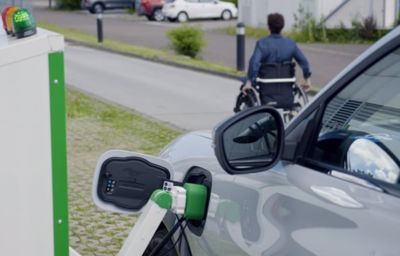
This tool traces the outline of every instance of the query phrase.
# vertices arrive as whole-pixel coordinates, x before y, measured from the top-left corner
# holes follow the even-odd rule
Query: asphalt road
[[[239,91],[239,82],[234,80],[165,65],[83,47],[71,45],[67,45],[65,52],[66,72],[66,83],[96,96],[137,111],[151,117],[174,125],[187,130],[212,129],[216,123],[231,115],[235,98]]]
[[[138,17],[135,15],[129,15],[119,12],[109,12],[104,15],[104,37],[127,43],[157,49],[168,49],[168,42],[166,34],[171,28],[181,26],[180,24],[167,22],[149,22],[143,17]],[[312,82],[318,86],[323,86],[368,47],[368,45],[314,44],[299,44],[310,63],[312,74]],[[236,66],[236,38],[215,30],[236,24],[236,21],[226,22],[222,21],[196,21],[189,24],[201,27],[204,31],[204,35],[208,44],[207,48],[203,51],[202,56],[205,60],[234,67]],[[43,6],[45,1],[39,0],[35,0],[34,13],[38,20],[53,23],[63,27],[70,28],[94,35],[96,34],[96,16],[92,15],[85,11],[65,12],[48,10]],[[251,56],[256,40],[251,38],[246,38],[246,64]]]

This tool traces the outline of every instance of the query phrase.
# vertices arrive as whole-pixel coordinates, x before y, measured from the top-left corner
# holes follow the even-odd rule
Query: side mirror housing
[[[252,108],[233,116],[215,128],[214,133],[215,154],[223,169],[230,174],[239,174],[252,173],[264,171],[274,166],[280,158],[282,154],[284,142],[284,127],[282,119],[278,111],[269,107],[262,106]]]

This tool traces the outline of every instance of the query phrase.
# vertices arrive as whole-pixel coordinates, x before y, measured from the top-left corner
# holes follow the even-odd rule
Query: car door
[[[220,17],[222,11],[219,11],[219,2],[215,0],[198,0],[200,1],[202,10],[201,15],[202,18],[213,18]]]
[[[201,17],[201,11],[202,13],[201,2],[200,4],[199,0],[184,0],[184,6],[183,11],[186,11],[190,19],[202,18]]]
[[[286,128],[285,145],[281,160],[272,169],[263,172],[251,173],[251,169],[244,170],[243,174],[234,176],[222,173],[218,167],[213,168],[213,185],[207,221],[204,231],[200,236],[188,232],[188,239],[193,255],[397,255],[400,250],[398,239],[400,232],[400,186],[399,182],[400,164],[400,31],[399,28],[365,53],[341,74]],[[238,127],[247,125],[238,122]],[[242,113],[243,118],[250,114]]]
[[[122,5],[122,0],[107,0],[102,2],[106,3],[105,4],[107,8],[120,8]]]

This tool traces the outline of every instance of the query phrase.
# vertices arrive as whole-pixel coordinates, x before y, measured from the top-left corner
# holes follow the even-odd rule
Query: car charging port
[[[194,234],[198,236],[202,235],[206,221],[211,192],[212,184],[212,177],[210,172],[202,168],[198,167],[192,167],[187,173],[182,183],[189,184],[196,184],[204,186],[207,190],[206,193],[204,213],[202,217],[197,219],[191,219],[187,221],[189,230]],[[195,201],[193,205],[197,205]]]
[[[163,190],[157,190],[153,192],[152,199],[159,207],[172,210],[175,214],[184,214],[175,224],[162,240],[154,249],[149,256],[154,256],[159,255],[161,251],[165,246],[180,226],[183,233],[185,228],[181,226],[183,221],[189,222],[190,221],[199,221],[204,219],[206,214],[206,206],[208,191],[207,187],[200,184],[184,183],[183,187],[173,185],[173,182],[168,181],[164,182]]]

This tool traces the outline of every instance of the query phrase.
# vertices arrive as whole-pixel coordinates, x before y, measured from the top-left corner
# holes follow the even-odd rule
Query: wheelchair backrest
[[[287,78],[291,78],[295,77],[295,63],[293,62],[286,62],[284,63],[266,63],[262,64],[259,70],[258,76],[257,77],[261,79],[274,79]]]

